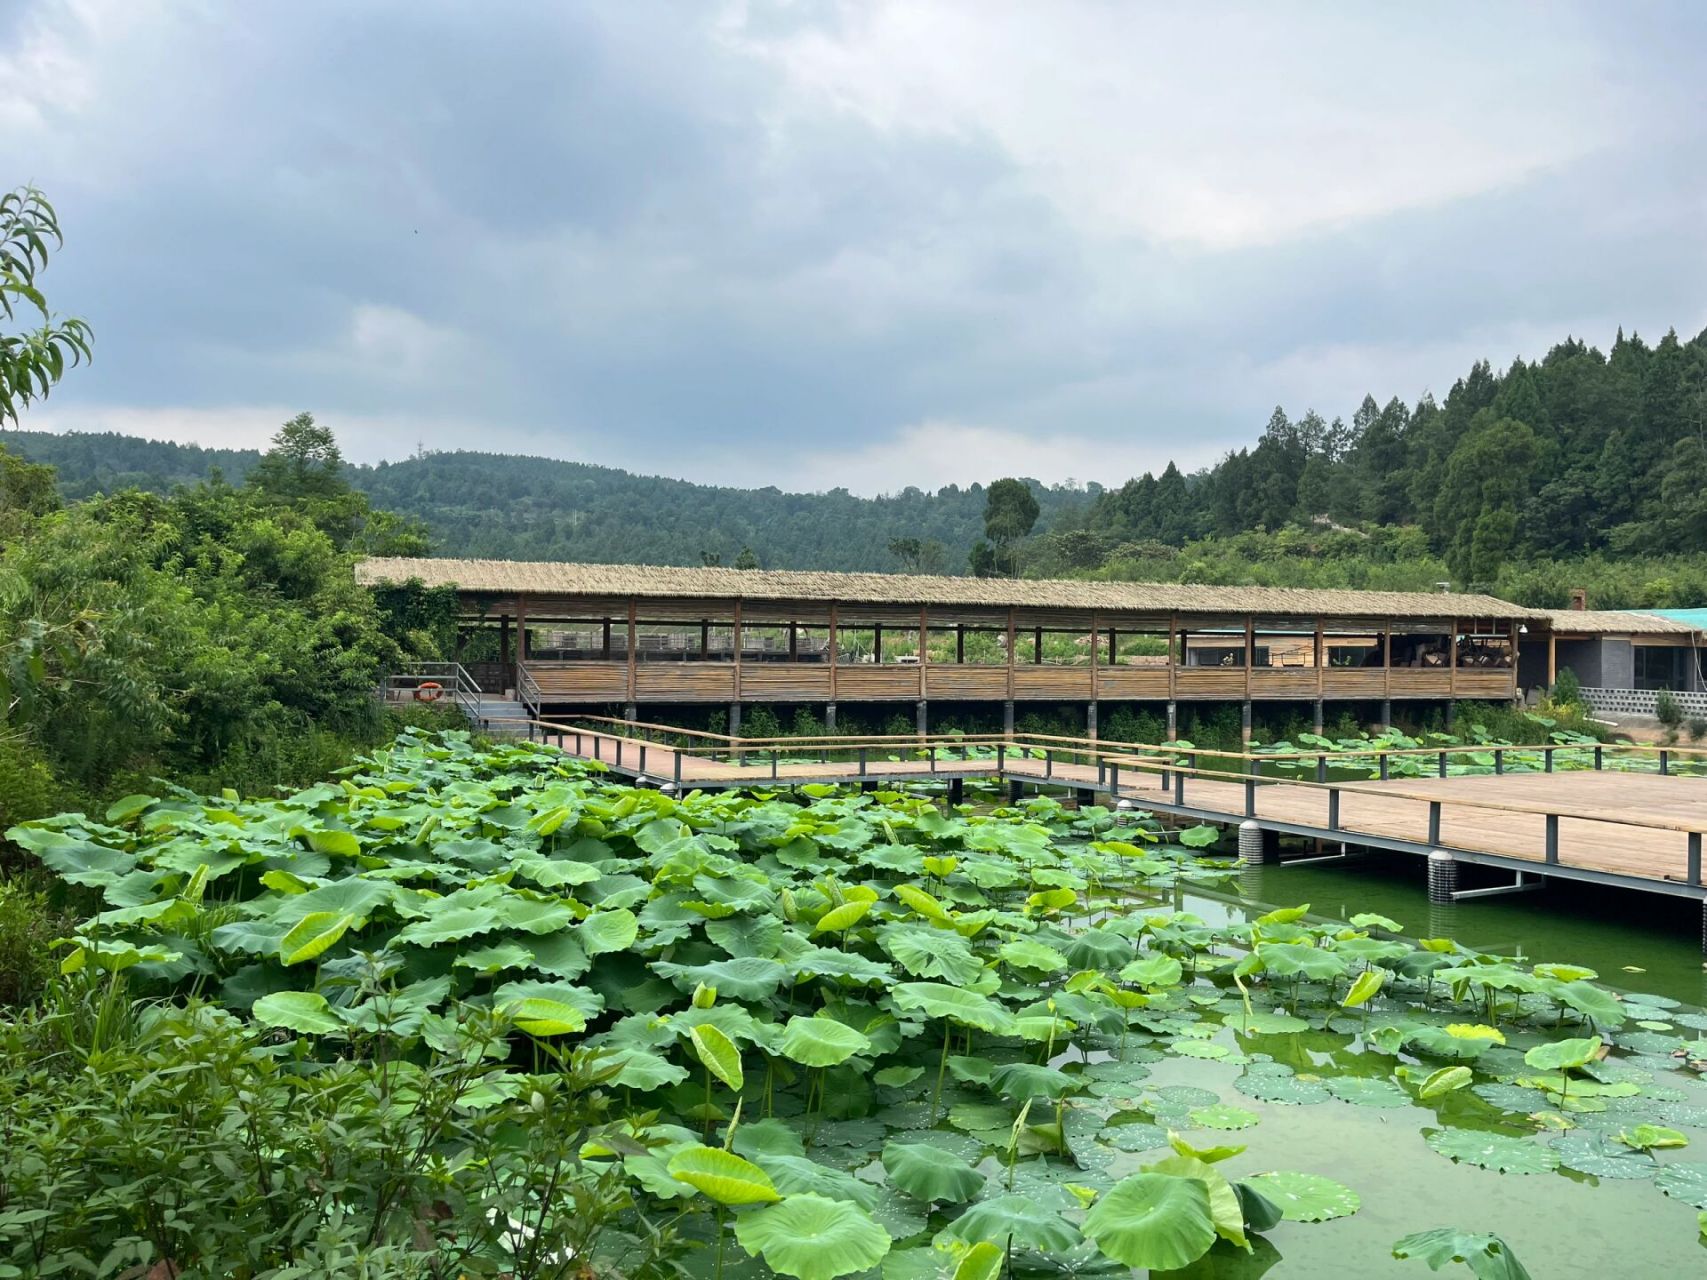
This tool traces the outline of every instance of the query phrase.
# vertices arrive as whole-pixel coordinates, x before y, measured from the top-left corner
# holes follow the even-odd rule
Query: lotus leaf
[[[828,1280],[875,1266],[890,1249],[890,1235],[857,1206],[808,1193],[787,1196],[782,1202],[738,1217],[735,1230],[738,1243],[752,1256],[762,1255],[771,1270],[801,1280]]]
[[[1105,1255],[1129,1267],[1168,1270],[1186,1266],[1208,1251],[1217,1237],[1207,1190],[1199,1179],[1142,1172],[1125,1179],[1097,1200],[1085,1217],[1084,1232]]]
[[[1552,1139],[1550,1144],[1558,1156],[1561,1167],[1597,1177],[1628,1180],[1651,1179],[1660,1167],[1650,1158],[1604,1133],[1576,1131],[1562,1134]]]
[[[1360,1197],[1352,1190],[1333,1180],[1319,1175],[1290,1171],[1278,1171],[1256,1175],[1246,1180],[1264,1196],[1279,1207],[1285,1219],[1303,1222],[1320,1222],[1355,1214],[1361,1205]]]
[[[723,1205],[732,1206],[775,1203],[783,1198],[763,1169],[738,1156],[718,1148],[695,1146],[678,1151],[668,1160],[667,1171],[673,1177]]]
[[[1685,1163],[1666,1164],[1655,1176],[1656,1185],[1667,1195],[1699,1209],[1707,1210],[1707,1163]]]
[[[1501,1173],[1530,1174],[1549,1172],[1559,1165],[1559,1155],[1553,1150],[1529,1140],[1476,1130],[1446,1128],[1428,1132],[1426,1139],[1430,1147],[1453,1161],[1474,1165]]]
[[[820,1068],[834,1066],[870,1049],[871,1040],[859,1031],[831,1018],[818,1016],[797,1016],[790,1017],[781,1039],[779,1049],[783,1056],[807,1066]]]
[[[264,1025],[279,1027],[305,1034],[333,1034],[344,1032],[344,1024],[331,1009],[324,997],[317,993],[300,991],[281,991],[262,997],[254,1002],[251,1012],[253,1018]]]
[[[1004,1243],[1010,1240],[1019,1245],[1048,1253],[1063,1253],[1080,1243],[1080,1232],[1056,1213],[1038,1204],[1031,1196],[1018,1194],[1005,1194],[974,1204],[944,1229],[942,1236],[970,1243],[989,1241]]]
[[[905,1143],[891,1142],[884,1147],[881,1160],[891,1183],[914,1198],[928,1203],[941,1202],[960,1203],[972,1199],[984,1185],[985,1177],[964,1160],[930,1143]]]
[[[1459,1261],[1467,1264],[1477,1280],[1531,1280],[1530,1275],[1501,1238],[1494,1235],[1472,1233],[1450,1227],[1410,1234],[1393,1243],[1392,1254],[1397,1259],[1417,1258],[1426,1262],[1432,1272]]]
[[[941,983],[929,982],[899,983],[890,993],[900,1008],[924,1013],[927,1017],[944,1018],[981,1030],[999,1034],[1012,1029],[1013,1016],[1000,1005],[979,994]]]

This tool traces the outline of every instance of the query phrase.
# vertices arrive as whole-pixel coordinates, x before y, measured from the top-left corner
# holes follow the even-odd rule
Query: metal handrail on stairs
[[[403,670],[387,674],[382,685],[382,695],[388,702],[414,698],[424,687],[436,685],[443,695],[451,698],[471,723],[479,724],[481,717],[482,692],[473,677],[460,663],[453,661],[420,661]]]

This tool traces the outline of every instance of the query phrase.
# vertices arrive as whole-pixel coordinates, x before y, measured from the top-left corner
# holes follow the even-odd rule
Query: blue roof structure
[[[1657,607],[1649,609],[1625,609],[1617,612],[1647,614],[1686,624],[1699,630],[1707,630],[1707,608],[1662,609]]]

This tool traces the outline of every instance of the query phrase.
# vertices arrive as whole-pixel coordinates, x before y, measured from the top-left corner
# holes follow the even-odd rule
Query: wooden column
[[[1383,687],[1384,697],[1390,696],[1391,684],[1391,649],[1392,627],[1391,619],[1384,623],[1382,634],[1383,670]]]
[[[791,621],[788,625],[787,632],[787,638],[788,658],[791,663],[798,661],[798,622]]]
[[[1034,629],[1034,648],[1033,665],[1041,665],[1043,658],[1043,628],[1039,626]]]
[[[927,669],[929,661],[928,644],[928,611],[922,606],[919,617],[918,648],[919,687],[918,696],[921,701],[928,699],[928,686]]]
[[[1168,677],[1168,698],[1171,703],[1176,700],[1178,667],[1184,664],[1184,637],[1179,634],[1179,622],[1177,613],[1169,616],[1167,667]]]
[[[731,632],[732,659],[734,667],[734,699],[738,704],[742,699],[741,681],[742,659],[742,602],[738,597],[734,603]],[[729,733],[738,736],[738,730],[731,728]]]
[[[956,627],[956,664],[965,665],[965,623],[958,623]]]
[[[709,620],[702,619],[700,630],[700,647],[699,656],[702,661],[709,659],[709,641],[710,625]]]
[[[637,599],[631,599],[627,613],[627,673],[626,677],[627,701],[631,703],[635,702],[637,685],[636,674],[637,652]]]
[[[610,618],[606,617],[602,623],[602,660],[610,661],[612,654],[612,626]]]
[[[837,699],[838,637],[838,608],[833,602],[829,609],[828,632],[828,661],[830,665],[829,679],[830,693],[830,701],[833,705]]]
[[[1456,697],[1456,678],[1459,630],[1460,624],[1458,619],[1453,618],[1450,623],[1450,633],[1448,638],[1449,658],[1449,697]]]
[[[1090,676],[1090,700],[1093,704],[1098,698],[1097,675],[1100,664],[1100,616],[1094,611],[1092,612],[1089,642]]]
[[[1547,651],[1547,686],[1550,691],[1556,683],[1557,672],[1556,653],[1556,634],[1549,629]]]
[[[873,659],[875,665],[881,665],[883,661],[882,652],[882,624],[874,624],[874,646]]]
[[[499,616],[499,661],[506,674],[510,674],[511,662],[510,621],[508,614]]]
[[[1254,651],[1254,617],[1248,616],[1246,621],[1244,647],[1245,685],[1245,701],[1250,701],[1252,682],[1252,672],[1255,664]],[[1248,740],[1249,727],[1247,723],[1244,733]]]
[[[1316,671],[1316,690],[1318,700],[1322,698],[1325,685],[1324,675],[1325,653],[1323,619],[1317,616],[1314,626],[1313,660]]]
[[[1015,694],[1015,675],[1017,638],[1014,609],[1010,607],[1007,611],[1006,635],[1007,699],[1011,704]]]
[[[1117,630],[1111,627],[1108,632],[1108,666],[1118,666],[1117,645]]]

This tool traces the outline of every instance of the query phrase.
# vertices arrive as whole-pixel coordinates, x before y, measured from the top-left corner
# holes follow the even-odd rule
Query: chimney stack
[[[1585,588],[1573,588],[1570,593],[1569,609],[1575,611],[1585,611],[1587,607],[1587,593]]]

